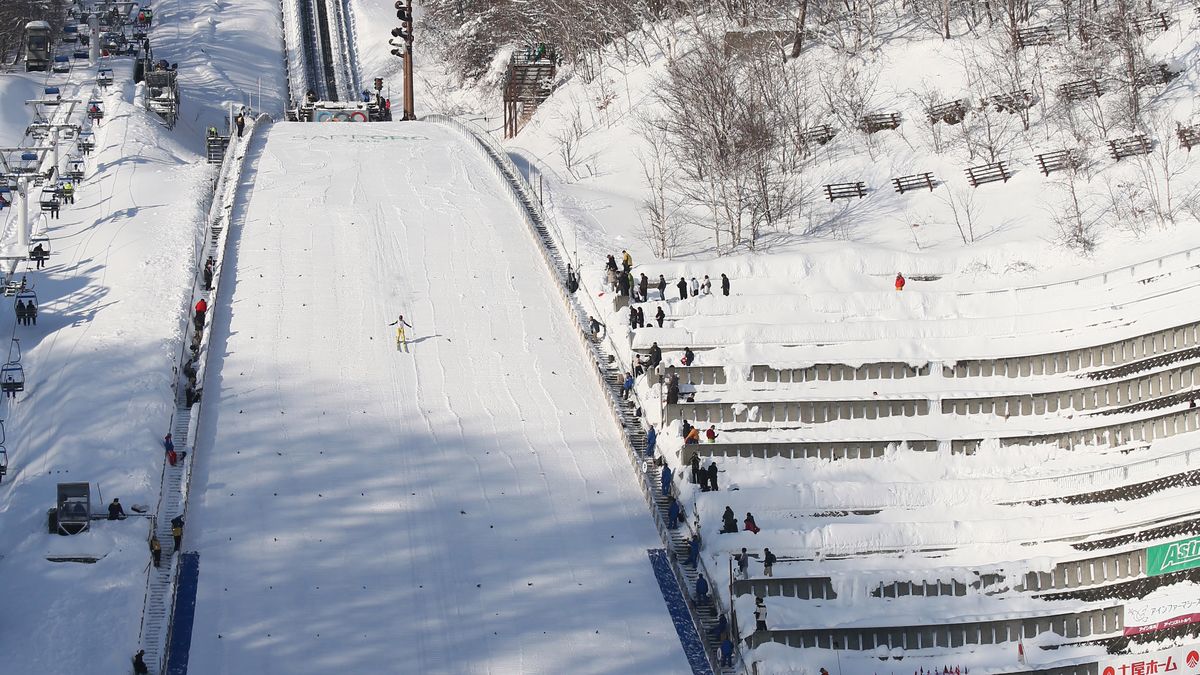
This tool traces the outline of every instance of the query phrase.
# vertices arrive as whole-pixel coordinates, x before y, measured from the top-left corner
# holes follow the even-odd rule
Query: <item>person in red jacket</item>
[[[194,321],[196,330],[198,332],[203,329],[208,305],[205,299],[201,297],[195,305],[195,317]]]
[[[901,273],[897,273],[895,280],[895,289],[898,291],[902,291],[904,287],[905,283],[905,279]]]
[[[751,513],[747,513],[744,522],[743,528],[745,531],[749,531],[755,534],[759,533],[760,529],[756,524],[753,516]]]

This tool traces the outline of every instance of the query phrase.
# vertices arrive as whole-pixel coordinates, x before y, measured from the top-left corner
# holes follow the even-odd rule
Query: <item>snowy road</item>
[[[660,545],[608,414],[525,226],[477,152],[449,131],[426,123],[364,125],[276,124],[251,151],[244,189],[251,201],[235,210],[232,250],[212,318],[216,321],[185,548],[200,553],[200,579],[190,668],[197,673],[324,673],[337,672],[506,673],[685,672],[689,670],[645,552]],[[401,311],[412,324],[410,353],[397,352],[390,323]]]

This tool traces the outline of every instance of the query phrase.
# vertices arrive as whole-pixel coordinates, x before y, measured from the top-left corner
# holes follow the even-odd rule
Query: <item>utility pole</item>
[[[415,120],[413,84],[413,17],[412,0],[396,0],[395,7],[401,26],[392,30],[391,34],[394,40],[388,41],[393,47],[391,54],[403,59],[404,63],[403,112],[403,120]],[[398,44],[395,39],[402,41]]]

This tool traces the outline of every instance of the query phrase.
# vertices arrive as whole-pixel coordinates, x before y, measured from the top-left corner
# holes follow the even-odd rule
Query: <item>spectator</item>
[[[665,294],[665,290],[667,283],[664,276],[660,274],[660,276],[657,287],[659,291],[659,300],[664,301],[666,300]]]
[[[703,294],[707,296],[711,294],[712,283],[708,275],[705,275],[702,283],[701,284],[701,290]]]
[[[714,459],[708,468],[708,477],[709,489],[712,491],[718,491],[718,470]]]
[[[125,519],[126,515],[121,504],[119,503],[119,499],[114,498],[114,499],[110,504],[108,508],[108,520],[118,520]]]
[[[690,281],[690,291],[692,297],[698,297],[700,288],[697,278],[693,276]]]
[[[234,121],[237,131],[237,135],[240,139],[243,135],[245,124],[245,120],[244,115],[240,110]]]
[[[646,435],[647,439],[646,446],[646,455],[652,456],[654,453],[657,437],[657,432],[654,426],[652,424],[648,430]]]
[[[706,604],[708,600],[709,585],[703,574],[699,574],[695,586],[695,591],[697,604]]]
[[[752,514],[748,512],[746,515],[744,522],[744,529],[753,533],[756,534],[760,532],[760,528],[755,524],[754,518]]]
[[[659,305],[656,312],[655,317],[657,321],[658,327],[662,328],[665,317],[665,313],[661,305]]]
[[[668,511],[668,529],[676,529],[678,523],[680,512],[680,506],[678,502],[673,496],[669,496],[668,499],[669,506]]]
[[[632,374],[626,374],[622,388],[622,399],[628,400],[630,394],[634,385],[634,378]]]
[[[695,359],[695,355],[690,347],[686,347],[684,354],[680,361],[682,366],[689,366],[693,364]]]
[[[698,453],[693,452],[691,458],[691,482],[694,484],[701,484],[701,475],[702,471],[700,467],[700,459]]]
[[[159,540],[156,535],[152,535],[149,544],[152,560],[154,567],[159,568],[161,565],[161,545]]]
[[[701,540],[699,534],[693,534],[688,543],[689,551],[685,564],[694,567],[697,563]]]
[[[644,309],[645,308],[639,307],[637,308],[638,322],[638,328],[644,328],[646,325]]]
[[[598,321],[595,317],[589,317],[590,328],[594,339],[601,339],[604,325]]]
[[[206,313],[208,308],[208,304],[204,298],[200,298],[195,305],[195,328],[198,333],[204,328]]]
[[[773,577],[773,566],[776,561],[776,556],[771,552],[769,548],[764,548],[763,560],[764,570],[764,576],[769,577]]]
[[[680,300],[686,299],[688,296],[688,286],[687,282],[685,278],[681,277],[677,285]]]
[[[663,496],[669,495],[670,491],[672,476],[672,472],[669,466],[664,466],[661,473],[661,491]]]
[[[721,285],[723,296],[730,296],[730,281],[726,274],[722,273],[721,277],[722,279]]]
[[[657,343],[658,342],[653,342],[649,353],[650,359],[649,364],[650,368],[656,368],[662,361],[662,354],[661,349]]]
[[[203,279],[205,291],[211,291],[214,272],[214,260],[210,255],[206,262],[203,271]]]
[[[679,387],[677,383],[672,383],[668,385],[667,396],[667,404],[672,405],[677,404],[679,400]]]
[[[172,532],[174,543],[174,549],[177,553],[181,549],[181,545],[184,523],[184,519],[182,515],[179,515],[172,519]]]
[[[724,667],[733,668],[732,659],[734,644],[728,635],[720,644],[721,658],[720,665],[723,669]]]
[[[144,650],[139,650],[135,655],[133,659],[133,670],[136,675],[148,675],[149,671],[148,667],[144,660]]]
[[[705,435],[709,443],[715,443],[716,438],[719,434],[715,430],[715,425],[711,425],[705,433]]]
[[[902,274],[898,272],[895,279],[895,291],[903,291],[905,284],[905,279]]]
[[[764,631],[768,630],[766,624],[767,610],[762,596],[757,596],[756,599],[755,611],[756,631]]]
[[[730,506],[727,506],[722,516],[723,522],[723,526],[720,533],[738,533],[738,527],[736,521],[736,517]]]
[[[681,422],[680,431],[681,437],[686,438],[689,433],[693,427],[686,419]],[[677,382],[673,380],[673,384],[677,384]]]
[[[632,269],[633,265],[632,257],[627,250],[622,250],[622,265],[624,272],[628,273]]]
[[[644,302],[648,299],[648,286],[649,280],[645,273],[641,273],[638,286],[641,301]]]
[[[692,427],[685,438],[684,443],[688,445],[699,444],[699,433],[698,428]]]
[[[607,257],[606,265],[606,269],[615,272],[618,270],[618,266],[614,256],[610,253]]]
[[[606,269],[606,284],[609,290],[613,292],[617,291],[618,273],[615,268]]]
[[[747,550],[744,546],[741,550],[740,554],[735,554],[738,570],[738,574],[744,579],[748,578],[749,558]]]
[[[723,612],[719,617],[718,621],[711,634],[714,640],[722,640],[725,636],[728,629],[728,621],[726,616]]]

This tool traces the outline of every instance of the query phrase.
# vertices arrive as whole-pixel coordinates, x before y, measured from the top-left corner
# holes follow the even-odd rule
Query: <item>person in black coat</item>
[[[682,276],[679,281],[676,285],[678,289],[680,299],[687,299],[688,295],[688,284],[686,280]]]
[[[644,328],[646,324],[645,317],[644,308],[639,307],[636,311],[637,313],[637,320],[638,328]]]
[[[660,274],[660,276],[657,287],[659,291],[660,295],[660,300],[665,300],[665,289],[667,285],[664,276]]]
[[[649,357],[650,355],[649,367],[652,369],[658,366],[662,360],[662,356],[661,349],[655,341],[651,347]]]
[[[691,479],[694,484],[700,484],[701,480],[700,479],[701,472],[700,461],[698,453],[693,453],[691,461]]]
[[[648,285],[649,281],[647,276],[643,272],[640,277],[639,284],[639,289],[640,297],[643,302],[647,300],[648,289]]]
[[[718,468],[714,460],[708,467],[708,477],[709,487],[711,491],[718,491]]]
[[[659,305],[655,317],[657,321],[658,327],[662,328],[665,317],[665,313],[661,305]]]
[[[149,671],[148,667],[144,660],[144,650],[139,650],[135,655],[133,659],[133,667],[135,675],[148,675]]]
[[[119,499],[114,499],[110,504],[108,508],[108,520],[115,520],[124,519],[126,515],[121,504],[119,503]]]
[[[673,383],[668,386],[667,393],[667,404],[672,405],[677,404],[679,400],[679,396],[680,392],[678,383]]]
[[[720,533],[737,533],[738,531],[737,519],[731,507],[727,506],[722,516],[723,526]]]
[[[724,296],[728,296],[730,293],[730,281],[726,274],[722,273],[721,278],[722,278],[721,285],[722,292]]]

